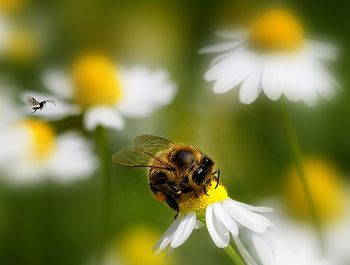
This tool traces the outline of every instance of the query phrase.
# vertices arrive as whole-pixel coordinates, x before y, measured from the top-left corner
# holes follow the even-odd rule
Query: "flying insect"
[[[35,99],[35,98],[31,96],[27,96],[26,99],[29,105],[33,106],[32,108],[33,112],[31,113],[35,113],[37,110],[41,110],[40,111],[45,107],[47,103],[50,103],[56,106],[56,104],[54,100],[47,100],[39,101]]]

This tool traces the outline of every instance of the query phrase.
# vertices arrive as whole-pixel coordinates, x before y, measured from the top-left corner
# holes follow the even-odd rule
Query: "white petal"
[[[263,240],[263,239],[257,236],[254,236],[252,237],[254,245],[260,259],[263,264],[264,265],[276,265],[276,262],[272,251],[266,244]]]
[[[262,79],[262,86],[263,90],[267,97],[274,101],[278,99],[281,96],[282,92],[282,88],[278,78],[278,72],[279,67],[283,67],[283,65],[280,65],[279,61],[277,57],[273,55],[270,56],[265,59],[265,64],[263,68]]]
[[[162,69],[152,71],[142,66],[137,66],[131,68],[119,70],[123,95],[117,107],[123,115],[130,117],[145,117],[161,107],[168,105],[174,98],[176,91],[176,85],[169,80],[168,72]]]
[[[288,100],[295,101],[296,101],[300,100],[301,96],[300,96],[298,83],[296,79],[297,74],[296,67],[294,67],[295,63],[295,60],[294,56],[290,55],[286,55],[282,56],[282,54],[280,60],[281,67],[278,68],[278,79],[282,90],[284,95],[286,96]]]
[[[223,93],[235,87],[245,80],[247,77],[253,70],[256,66],[257,62],[257,58],[251,53],[245,52],[247,53],[241,53],[242,57],[237,59],[237,61],[231,62],[230,65],[227,65],[227,69],[224,69],[214,84],[213,89],[214,93]],[[229,59],[224,59],[227,60]]]
[[[213,241],[217,247],[222,248],[227,247],[227,246],[229,242],[229,233],[222,223],[219,223],[219,222],[215,216],[213,209],[213,205],[208,205],[206,211],[206,222],[208,231]]]
[[[338,47],[332,44],[328,43],[313,41],[308,41],[306,44],[306,49],[309,53],[318,58],[322,60],[331,61],[336,60],[338,56]]]
[[[240,101],[241,103],[246,104],[250,104],[255,101],[259,94],[260,94],[261,88],[261,83],[260,85],[261,79],[262,65],[258,63],[257,63],[255,68],[250,74],[243,82],[241,86],[239,95]]]
[[[242,39],[246,38],[247,34],[247,31],[245,30],[239,29],[241,30],[234,30],[236,31],[228,30],[219,30],[215,32],[215,35],[222,38],[227,39],[237,40],[238,39]]]
[[[183,219],[183,216],[178,216],[177,218],[167,230],[161,238],[152,249],[154,251],[158,250],[157,253],[158,254],[169,245],[173,237],[174,233],[177,229],[179,227],[180,223]]]
[[[254,206],[247,204],[237,201],[234,202],[254,212],[261,213],[268,213],[273,212],[273,209],[268,207]]]
[[[297,79],[302,99],[307,105],[311,107],[315,105],[317,101],[317,95],[312,70],[310,67],[311,66],[310,61],[309,61],[305,58],[301,60],[300,61]]]
[[[105,126],[105,127],[119,130],[123,128],[124,126],[124,121],[117,111],[111,108],[100,106],[102,107],[94,107],[87,110],[84,116],[84,123],[85,127],[89,130],[94,130],[98,125]]]
[[[220,61],[209,69],[205,74],[204,77],[206,81],[213,81],[219,78],[223,78],[232,71],[233,67],[237,67],[236,65],[237,63],[241,63],[246,58],[247,50],[243,48],[238,48],[228,54],[228,56]]]
[[[214,213],[217,218],[218,219],[219,219],[221,223],[225,225],[226,228],[230,231],[233,236],[238,236],[238,232],[239,233],[237,224],[228,213],[227,214],[221,203],[216,203],[214,204],[213,205]]]
[[[53,96],[48,94],[31,91],[27,91],[20,94],[24,102],[26,96],[30,96],[34,97],[38,101],[48,100],[52,100],[56,103],[54,104],[47,102],[42,110],[38,110],[33,114],[32,106],[29,106],[26,101],[25,104],[27,105],[24,111],[29,115],[39,116],[48,120],[58,120],[70,116],[78,115],[81,111],[79,107],[69,104]]]
[[[273,226],[271,222],[266,218],[262,216],[252,212],[236,203],[231,199],[225,199],[227,200],[223,201],[223,205],[225,209],[232,217],[233,218],[242,225],[251,230],[257,233],[262,233],[266,232],[267,228],[267,227],[271,227]]]
[[[233,236],[233,239],[239,252],[244,260],[247,264],[248,265],[257,265],[257,264],[250,254],[241,241],[238,236]]]
[[[171,242],[171,246],[172,248],[176,248],[183,244],[187,239],[190,235],[195,227],[196,223],[196,214],[194,213],[188,213],[181,222],[179,226],[175,232]]]
[[[70,79],[62,72],[58,70],[49,70],[45,72],[44,73],[42,77],[42,81],[47,89],[51,92],[56,96],[61,98],[62,99],[71,99],[73,94],[73,86]]]
[[[240,40],[240,41],[225,42],[225,43],[218,44],[206,47],[199,50],[199,53],[203,54],[208,53],[214,53],[225,52],[229,50],[233,49],[237,47],[243,43],[244,42]]]
[[[95,170],[98,164],[97,160],[93,153],[92,148],[89,142],[85,140],[82,136],[77,133],[70,132],[59,136],[57,140],[56,148],[50,159],[48,163],[49,173],[54,179],[63,182],[67,182],[90,177]]]

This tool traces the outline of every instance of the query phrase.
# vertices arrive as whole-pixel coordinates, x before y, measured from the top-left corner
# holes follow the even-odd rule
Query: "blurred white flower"
[[[197,198],[189,194],[184,194],[179,204],[180,210],[177,218],[154,247],[153,250],[159,253],[165,249],[170,245],[168,251],[178,247],[185,242],[195,228],[202,226],[201,222],[197,220],[197,216],[201,220],[205,220],[208,231],[215,245],[220,248],[224,248],[228,246],[230,241],[230,233],[233,237],[237,237],[239,233],[238,224],[256,233],[265,233],[268,227],[273,227],[273,224],[265,217],[256,213],[271,212],[272,209],[264,207],[255,207],[230,199],[224,186],[220,185],[216,188],[216,181],[208,189],[208,195],[202,194]]]
[[[200,53],[223,53],[215,58],[212,65],[205,75],[206,81],[214,81],[213,89],[215,93],[223,93],[240,85],[239,99],[241,103],[249,104],[255,101],[262,90],[270,100],[278,100],[282,94],[292,101],[302,101],[311,106],[316,104],[318,94],[330,99],[339,85],[332,75],[324,68],[323,61],[336,60],[337,48],[329,44],[305,40],[303,28],[295,18],[285,10],[270,10],[257,19],[249,31],[221,31],[216,34],[227,41],[223,43],[202,49]]]
[[[79,59],[73,67],[72,76],[69,76],[64,73],[57,70],[46,71],[43,76],[43,81],[45,85],[56,98],[52,98],[52,96],[36,94],[40,98],[47,98],[54,99],[57,103],[57,108],[51,107],[49,111],[42,111],[40,115],[59,118],[84,112],[84,125],[89,130],[93,130],[99,125],[101,125],[118,130],[124,128],[124,117],[145,117],[149,115],[158,108],[168,105],[172,100],[176,91],[176,87],[174,83],[169,80],[168,73],[163,70],[158,70],[152,71],[142,66],[137,66],[130,68],[117,68],[109,59],[99,55],[88,55]]]
[[[257,253],[263,265],[332,265],[325,260],[315,258],[312,252],[309,251],[309,246],[300,243],[296,245],[287,244],[285,240],[278,241],[274,242],[272,248],[260,237],[253,235],[253,243]]]
[[[97,162],[93,154],[89,143],[76,133],[70,132],[57,136],[49,124],[38,120],[30,119],[24,119],[2,129],[0,133],[0,170],[10,183],[18,184],[29,183],[36,183],[48,178],[61,182],[68,182],[74,180],[86,178],[92,175],[97,165]]]

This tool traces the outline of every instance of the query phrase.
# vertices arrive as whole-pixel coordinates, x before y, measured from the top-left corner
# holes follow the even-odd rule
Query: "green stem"
[[[291,148],[294,161],[296,168],[297,174],[299,178],[306,200],[315,229],[316,233],[318,237],[321,249],[324,253],[324,242],[321,223],[319,219],[318,213],[315,205],[305,173],[303,163],[303,159],[301,149],[296,132],[291,119],[288,109],[287,104],[283,101],[282,108],[283,117],[290,147]]]
[[[101,207],[102,211],[103,231],[102,229],[103,242],[106,242],[108,238],[110,230],[111,208],[111,198],[110,200],[111,192],[111,172],[110,157],[108,147],[107,135],[107,131],[104,127],[100,126],[96,129],[97,137],[97,144],[99,153],[100,165],[100,177],[102,188],[102,203]]]
[[[232,246],[229,245],[225,248],[224,249],[227,254],[231,259],[235,265],[245,265],[245,264],[242,260],[240,256],[232,247]]]

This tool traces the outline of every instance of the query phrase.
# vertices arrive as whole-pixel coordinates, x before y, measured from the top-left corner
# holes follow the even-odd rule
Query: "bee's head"
[[[213,160],[204,155],[202,157],[201,163],[200,161],[199,165],[194,171],[192,175],[192,181],[196,184],[201,186],[206,184],[208,179],[208,178],[212,176],[212,172],[214,164]]]

